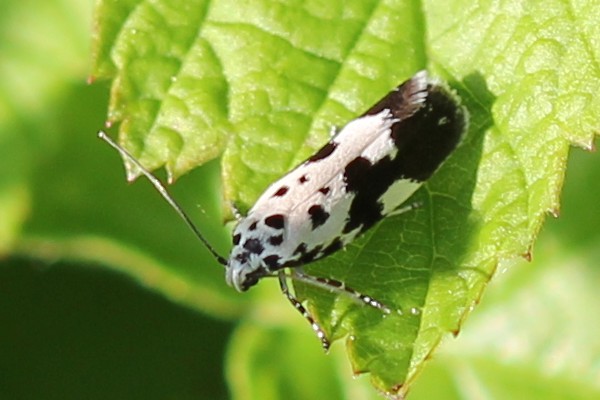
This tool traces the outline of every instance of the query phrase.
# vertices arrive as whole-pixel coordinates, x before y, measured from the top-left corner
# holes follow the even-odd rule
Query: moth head
[[[274,248],[281,244],[283,240],[283,231],[285,224],[285,217],[281,214],[269,214],[265,217],[258,217],[254,214],[240,220],[233,233],[233,247],[226,265],[226,280],[229,285],[242,292],[247,290],[258,282],[263,277],[272,275],[283,266],[280,258]]]
[[[263,277],[270,273],[265,269],[261,259],[258,255],[254,254],[240,246],[234,246],[228,262],[226,266],[226,281],[228,285],[233,287],[240,292],[244,292],[254,285]]]

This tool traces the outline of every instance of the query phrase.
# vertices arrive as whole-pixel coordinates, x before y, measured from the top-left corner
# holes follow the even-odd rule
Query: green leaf
[[[119,124],[122,143],[152,169],[164,165],[170,178],[176,178],[220,154],[225,202],[246,210],[267,185],[325,142],[330,126],[344,124],[400,82],[424,67],[448,80],[460,94],[472,117],[467,140],[413,199],[424,204],[419,210],[386,220],[339,254],[306,267],[311,273],[334,277],[403,311],[384,318],[383,314],[313,288],[297,287],[320,322],[334,338],[346,337],[351,365],[356,373],[369,372],[376,389],[403,395],[443,337],[460,330],[462,322],[476,304],[499,263],[528,255],[547,212],[556,212],[570,143],[590,148],[600,109],[600,71],[597,64],[600,11],[591,0],[572,5],[553,0],[541,3],[512,1],[502,3],[425,1],[422,5],[406,1],[319,2],[223,1],[140,1],[113,8],[111,2],[100,2],[97,11],[96,75],[113,78],[109,122]],[[272,302],[283,302],[256,288],[257,310]],[[251,341],[259,350],[265,344]]]
[[[414,400],[440,397],[440,391],[459,393],[455,398],[474,398],[484,391],[494,398],[555,399],[596,399],[600,394],[597,369],[594,365],[600,353],[600,342],[595,334],[600,328],[600,319],[597,314],[585,312],[592,306],[600,305],[600,297],[597,290],[598,274],[592,267],[593,261],[585,256],[563,252],[561,256],[555,252],[556,238],[551,238],[537,249],[537,253],[553,255],[539,257],[538,268],[513,268],[492,286],[477,312],[471,317],[457,342],[446,345],[415,387]],[[442,386],[443,376],[448,376],[448,384]],[[597,259],[597,251],[588,253]]]
[[[563,198],[563,219],[549,221],[536,246],[533,265],[519,265],[515,268],[502,267],[504,273],[491,285],[476,313],[470,318],[458,340],[447,343],[426,370],[414,388],[413,399],[452,398],[478,398],[484,392],[488,398],[556,399],[596,399],[600,394],[597,363],[600,352],[600,340],[596,334],[600,329],[600,314],[588,311],[600,305],[600,296],[597,289],[600,278],[597,267],[600,245],[600,213],[591,213],[583,204],[592,202],[598,195],[591,190],[600,178],[600,164],[596,155],[576,151],[569,162],[568,177]],[[573,221],[579,221],[576,228]]]

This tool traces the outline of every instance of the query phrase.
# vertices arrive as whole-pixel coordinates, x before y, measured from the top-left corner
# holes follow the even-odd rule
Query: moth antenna
[[[165,186],[161,183],[159,179],[141,165],[141,163],[126,150],[118,144],[103,131],[99,131],[97,136],[120,153],[124,158],[133,163],[155,188],[159,193],[176,212],[185,223],[221,265],[227,265],[227,260],[223,257],[214,249],[185,212],[169,193]]]

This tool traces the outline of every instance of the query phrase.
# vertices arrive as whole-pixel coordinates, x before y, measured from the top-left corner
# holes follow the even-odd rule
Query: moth
[[[411,195],[429,179],[460,143],[468,125],[468,113],[457,94],[444,83],[430,76],[423,70],[390,92],[358,118],[351,121],[331,137],[327,143],[305,161],[268,187],[245,216],[240,216],[232,236],[233,246],[228,258],[219,255],[168,193],[164,186],[132,156],[101,131],[100,136],[140,170],[190,227],[225,270],[227,283],[242,293],[265,277],[277,276],[282,292],[296,309],[308,320],[326,350],[331,344],[325,332],[289,289],[287,281],[291,279],[333,291],[344,293],[385,313],[389,313],[391,309],[379,301],[346,286],[343,282],[332,279],[312,276],[303,272],[302,266],[336,252],[387,216],[414,208],[414,204],[406,204]]]

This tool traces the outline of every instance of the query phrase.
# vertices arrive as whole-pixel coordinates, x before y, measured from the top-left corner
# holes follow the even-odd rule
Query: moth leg
[[[298,269],[294,269],[292,272],[292,278],[299,281],[334,292],[344,294],[362,303],[378,309],[387,314],[391,313],[391,309],[383,303],[372,297],[359,292],[347,286],[344,282],[329,278],[318,277],[309,275]]]
[[[325,332],[308,311],[295,296],[291,293],[289,289],[286,281],[287,277],[284,270],[279,270],[278,276],[280,287],[282,292],[293,306],[297,310],[301,313],[302,316],[308,321],[321,343],[325,351],[329,350],[330,343]]]
[[[414,210],[419,208],[423,206],[423,202],[414,202],[405,206],[400,206],[397,208],[391,211],[387,216],[394,216],[402,214],[406,212]]]

